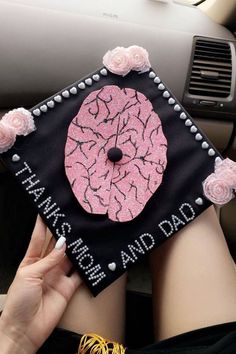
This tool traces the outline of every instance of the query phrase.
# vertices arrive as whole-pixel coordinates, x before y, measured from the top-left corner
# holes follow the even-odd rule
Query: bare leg
[[[102,336],[107,339],[116,341],[120,343],[124,342],[125,318],[126,280],[127,277],[125,273],[123,276],[118,279],[95,298],[83,283],[75,293],[71,300],[58,325],[58,327],[73,331],[80,334],[89,333],[95,333]],[[52,233],[48,232],[45,246],[45,250],[52,248],[55,242],[50,241],[52,237]]]
[[[225,322],[236,321],[236,276],[235,265],[231,257],[213,207],[210,207],[190,224],[152,253],[150,259],[153,278],[153,300],[154,322],[156,339],[160,340],[185,332],[195,329]]]
[[[124,339],[125,319],[125,295],[126,275],[124,275],[117,280],[96,297],[94,298],[86,286],[83,286],[76,292],[68,306],[58,326],[81,334],[88,333],[95,333],[100,335],[107,339],[116,341],[122,343]]]

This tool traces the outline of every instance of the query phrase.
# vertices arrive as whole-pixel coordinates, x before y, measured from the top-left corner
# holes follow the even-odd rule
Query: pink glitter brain
[[[159,117],[154,111],[151,103],[144,94],[129,88],[121,89],[117,86],[111,85],[102,88],[89,94],[84,101],[78,113],[69,126],[65,150],[65,171],[74,194],[80,204],[87,212],[95,214],[108,214],[108,218],[114,221],[122,222],[131,220],[140,214],[147,202],[161,184],[167,163],[167,141],[162,130],[162,125]],[[115,153],[114,160],[109,156]]]

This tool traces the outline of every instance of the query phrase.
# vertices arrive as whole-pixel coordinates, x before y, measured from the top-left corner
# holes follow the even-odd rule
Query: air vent
[[[189,94],[200,96],[221,97],[225,97],[229,96],[231,87],[232,66],[231,59],[231,51],[230,46],[227,42],[206,40],[202,39],[197,39],[195,44],[191,75],[189,85]]]

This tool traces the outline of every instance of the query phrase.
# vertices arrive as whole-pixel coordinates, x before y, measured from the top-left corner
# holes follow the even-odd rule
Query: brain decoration
[[[95,214],[108,214],[108,218],[114,221],[124,222],[131,220],[140,214],[147,202],[161,184],[167,163],[167,141],[164,135],[160,119],[154,111],[151,103],[144,94],[129,88],[121,89],[117,86],[111,85],[102,88],[89,94],[84,101],[78,113],[70,124],[65,149],[65,171],[74,194],[80,204],[87,212]]]

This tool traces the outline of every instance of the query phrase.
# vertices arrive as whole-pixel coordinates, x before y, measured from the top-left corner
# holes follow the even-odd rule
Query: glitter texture
[[[130,221],[141,212],[149,199],[161,184],[167,163],[167,142],[162,130],[162,125],[160,119],[153,109],[151,102],[141,93],[129,88],[120,89],[119,87],[111,85],[90,93],[83,103],[78,113],[69,126],[67,140],[65,148],[65,168],[67,176],[74,194],[81,205],[87,212],[98,214],[108,214],[109,219],[116,221]],[[122,150],[123,156],[119,162],[113,163],[107,157],[108,149],[116,147]]]

